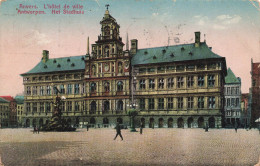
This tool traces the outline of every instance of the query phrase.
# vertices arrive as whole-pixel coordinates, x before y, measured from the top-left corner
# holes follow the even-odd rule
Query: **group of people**
[[[38,133],[38,135],[40,131],[39,127],[35,126],[33,130],[33,134]]]

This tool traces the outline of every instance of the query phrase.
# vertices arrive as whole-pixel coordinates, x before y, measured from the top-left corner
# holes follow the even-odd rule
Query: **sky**
[[[251,62],[251,58],[255,62],[260,62],[260,0],[126,0],[122,1],[118,0],[0,0],[0,96],[5,95],[9,95],[14,96],[18,94],[22,94],[24,90],[22,77],[19,75],[32,69],[42,58],[42,50],[49,50],[51,58],[82,55],[86,54],[87,46],[87,39],[89,36],[90,44],[94,44],[101,31],[100,21],[104,15],[106,9],[105,5],[109,4],[109,12],[117,21],[120,26],[120,34],[124,43],[126,42],[126,35],[128,32],[129,40],[138,38],[138,48],[142,48],[155,47],[169,45],[175,45],[194,42],[194,32],[201,31],[201,41],[205,41],[211,47],[213,52],[221,56],[226,58],[227,67],[230,67],[236,76],[241,78],[242,82],[242,93],[248,93],[251,82],[250,76]],[[46,14],[31,15],[27,14],[18,14],[18,10],[24,10],[19,5],[36,5],[38,9],[25,9],[30,10],[45,11]],[[62,14],[64,5],[69,5],[72,11],[72,5],[83,5],[84,14]],[[52,14],[50,9],[43,9],[47,4],[52,5],[61,5],[61,14]]]

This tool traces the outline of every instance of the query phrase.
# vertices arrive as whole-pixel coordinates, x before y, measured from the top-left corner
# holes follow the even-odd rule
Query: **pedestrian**
[[[87,132],[89,130],[89,126],[87,121],[86,124],[87,122]]]
[[[205,131],[206,132],[208,132],[208,124],[206,122]]]
[[[122,138],[120,139],[123,140],[123,138],[121,134],[121,128],[118,122],[117,123],[115,128],[116,130],[116,135],[114,139],[115,140],[116,139],[118,135]]]
[[[237,134],[237,126],[235,126],[235,131]]]
[[[140,130],[140,134],[142,134],[143,130],[143,123],[141,121]]]
[[[40,131],[40,127],[38,127],[37,129],[38,135]]]

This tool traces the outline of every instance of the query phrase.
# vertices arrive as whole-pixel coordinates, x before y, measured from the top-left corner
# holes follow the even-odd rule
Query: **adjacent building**
[[[129,50],[128,38],[126,42],[126,50],[123,50],[124,44],[120,35],[120,27],[115,18],[110,15],[107,9],[101,23],[101,33],[98,37],[97,41],[91,47],[90,52],[88,47],[86,55],[60,58],[49,58],[49,51],[44,49],[42,59],[31,71],[22,74],[24,82],[25,93],[24,100],[23,124],[28,127],[31,126],[47,124],[52,114],[53,107],[52,105],[54,97],[56,96],[55,87],[59,90],[61,95],[66,99],[61,107],[64,119],[69,123],[75,125],[88,123],[93,127],[106,127],[113,126],[117,122],[125,125],[129,125],[129,118],[127,114],[129,108],[134,107],[139,110],[138,115],[135,119],[137,124],[143,121],[144,127],[177,127],[181,128],[194,127],[203,127],[208,124],[211,127],[222,127],[224,116],[224,89],[225,77],[227,73],[225,58],[213,53],[210,47],[206,43],[200,41],[200,32],[195,32],[195,43],[171,46],[159,47],[143,49],[138,49],[138,39],[131,40],[131,49]]]
[[[1,98],[0,96],[0,117],[1,115],[0,120],[1,120],[0,122],[1,128],[4,127],[8,127],[9,125],[9,121],[10,107],[9,108],[10,104],[9,101],[4,99],[5,98]]]
[[[24,96],[17,96],[13,99],[15,99],[17,107],[16,106],[17,112],[17,126],[19,127],[23,127],[22,117],[24,110]]]
[[[8,122],[3,125],[6,127],[16,127],[17,125],[17,117],[16,106],[16,102],[14,98],[10,96],[0,96],[0,98],[1,98],[9,103],[7,104],[5,104],[9,107],[5,109],[9,110],[8,111],[7,115],[8,117]],[[5,115],[4,114],[4,113],[3,111],[3,116],[5,116],[6,116],[6,112]]]
[[[260,63],[253,63],[253,60],[251,60],[251,80],[252,84],[250,89],[250,93],[249,97],[251,113],[251,125],[254,127],[256,127],[255,119],[256,121],[260,116]]]
[[[235,125],[240,126],[241,124],[241,79],[238,77],[236,77],[232,70],[229,67],[227,71],[227,75],[225,78],[225,127],[235,127]]]
[[[249,109],[249,93],[243,93],[241,97],[241,121],[244,128],[245,126],[245,128],[250,126],[250,121],[251,115]]]

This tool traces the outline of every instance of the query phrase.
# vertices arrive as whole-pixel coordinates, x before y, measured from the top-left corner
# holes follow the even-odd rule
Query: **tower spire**
[[[88,35],[87,44],[87,55],[89,55],[89,37]]]
[[[128,34],[127,32],[126,43],[126,50],[129,50],[129,43],[128,38]]]

